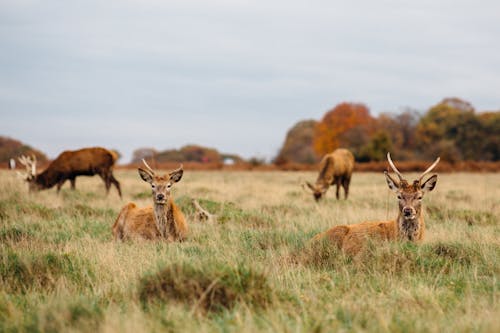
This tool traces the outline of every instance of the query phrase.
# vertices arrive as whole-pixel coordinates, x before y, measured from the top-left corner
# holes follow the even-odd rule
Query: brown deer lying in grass
[[[339,192],[341,185],[344,189],[344,196],[346,200],[349,192],[349,186],[354,166],[354,155],[347,149],[340,148],[324,156],[320,163],[320,172],[314,185],[306,181],[307,189],[303,183],[303,188],[311,191],[315,200],[317,201],[321,199],[328,189],[330,185],[336,185],[336,199],[340,198]]]
[[[130,238],[159,239],[166,239],[170,241],[181,241],[186,238],[188,227],[182,212],[174,202],[171,193],[171,186],[182,179],[183,171],[182,165],[177,169],[165,175],[156,175],[143,158],[143,162],[147,169],[138,168],[140,177],[151,185],[154,205],[143,208],[139,208],[133,203],[129,203],[123,207],[116,220],[112,228],[113,234],[116,240]]]
[[[422,199],[424,194],[433,190],[437,181],[437,175],[433,175],[422,183],[422,179],[439,163],[439,156],[436,160],[427,170],[423,172],[419,178],[412,183],[408,183],[397,169],[392,161],[389,152],[387,158],[390,165],[399,178],[398,182],[390,176],[387,171],[384,172],[388,186],[391,190],[397,194],[399,205],[399,212],[397,218],[391,221],[371,222],[367,222],[351,225],[343,225],[334,227],[325,232],[316,235],[313,240],[323,239],[325,238],[332,242],[348,254],[353,255],[359,252],[367,239],[398,240],[417,242],[423,240],[425,229],[425,225],[422,213]]]

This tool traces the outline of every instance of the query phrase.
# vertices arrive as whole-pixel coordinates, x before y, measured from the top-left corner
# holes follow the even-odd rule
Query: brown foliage
[[[317,126],[318,122],[314,120],[305,120],[297,123],[288,131],[285,141],[278,155],[275,159],[275,163],[280,165],[291,162],[294,163],[303,163],[312,164],[316,162],[318,158],[313,148],[313,143],[315,127]]]
[[[21,155],[29,155],[27,156],[35,155],[36,159],[41,162],[46,162],[47,158],[45,154],[17,140],[8,137],[0,136],[0,163],[5,164],[12,158],[17,159]]]
[[[363,145],[367,142],[374,129],[374,120],[371,116],[369,110],[364,104],[350,103],[341,103],[333,109],[325,114],[323,118],[316,127],[314,138],[314,149],[318,155],[322,155],[326,154],[342,146],[350,148]]]

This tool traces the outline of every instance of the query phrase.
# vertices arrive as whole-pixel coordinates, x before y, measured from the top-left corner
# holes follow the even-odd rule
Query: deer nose
[[[407,217],[411,216],[413,212],[413,209],[410,207],[404,207],[403,212],[404,216]]]
[[[165,195],[163,194],[157,194],[156,197],[157,200],[161,200],[160,201],[165,199]]]

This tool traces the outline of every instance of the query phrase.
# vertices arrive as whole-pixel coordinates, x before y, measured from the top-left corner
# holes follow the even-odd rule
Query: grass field
[[[419,245],[395,243],[373,243],[357,258],[348,258],[334,248],[312,245],[307,241],[315,234],[334,225],[395,218],[397,204],[394,194],[388,190],[382,173],[358,173],[353,176],[350,200],[335,201],[332,188],[319,205],[299,187],[300,180],[315,180],[315,172],[187,172],[174,189],[174,197],[190,221],[190,238],[182,243],[149,242],[145,241],[114,242],[111,233],[111,226],[121,207],[130,200],[144,206],[151,203],[149,185],[141,181],[136,171],[118,171],[114,173],[122,185],[125,198],[121,201],[113,188],[107,198],[100,178],[77,178],[77,191],[70,191],[68,182],[58,196],[55,189],[37,193],[28,193],[27,186],[8,171],[0,171],[0,332],[36,331],[65,332],[149,332],[153,331],[220,332],[361,332],[500,332],[499,286],[500,258],[500,174],[440,174],[436,189],[424,198],[427,231],[425,241]],[[217,224],[194,223],[190,198],[197,198],[205,208],[218,215]]]

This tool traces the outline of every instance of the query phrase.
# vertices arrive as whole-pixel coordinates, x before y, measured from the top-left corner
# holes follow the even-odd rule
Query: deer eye
[[[396,197],[400,200],[402,200],[403,199],[401,195],[399,195]]]
[[[156,188],[155,184],[151,184],[151,186],[154,190],[155,186]]]
[[[422,196],[418,196],[417,199],[418,200],[422,200],[423,197]]]

